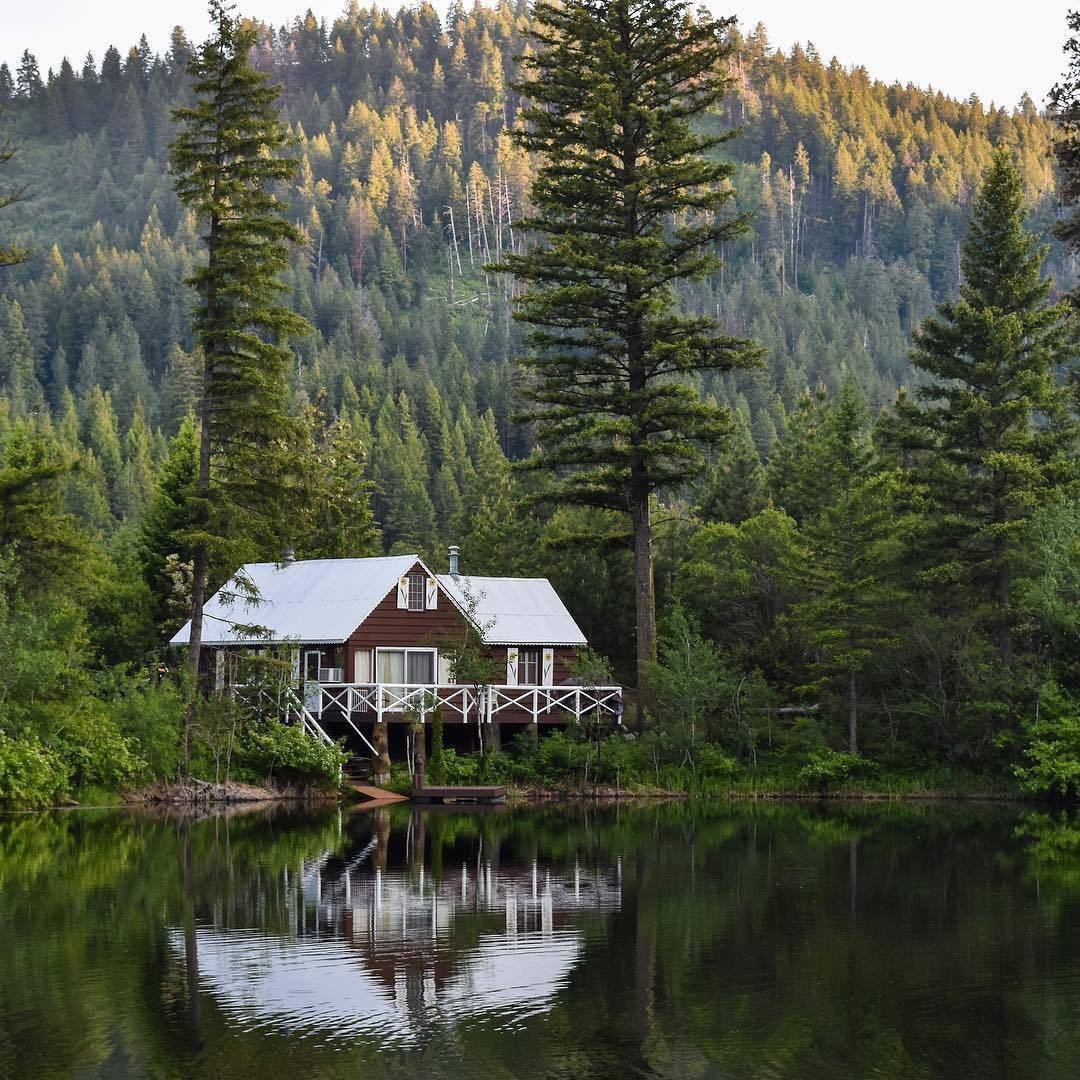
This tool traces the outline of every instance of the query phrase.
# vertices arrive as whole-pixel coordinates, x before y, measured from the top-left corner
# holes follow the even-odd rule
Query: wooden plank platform
[[[415,788],[411,794],[414,801],[424,803],[470,802],[489,805],[505,803],[507,795],[505,786],[424,786]]]
[[[350,781],[349,785],[358,793],[365,807],[370,807],[407,801],[408,797],[376,786],[356,781]]]

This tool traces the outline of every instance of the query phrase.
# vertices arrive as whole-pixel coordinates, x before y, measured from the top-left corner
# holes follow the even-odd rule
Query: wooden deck
[[[489,805],[505,803],[507,795],[505,786],[425,786],[414,788],[412,798],[415,802],[428,803],[468,802]]]

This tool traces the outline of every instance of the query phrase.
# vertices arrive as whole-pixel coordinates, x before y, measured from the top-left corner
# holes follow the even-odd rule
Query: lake
[[[256,810],[203,819],[106,810],[0,817],[0,1077],[383,1078],[1075,1077],[1080,1074],[1080,823],[1070,817],[992,806],[784,804],[515,808],[500,812]]]

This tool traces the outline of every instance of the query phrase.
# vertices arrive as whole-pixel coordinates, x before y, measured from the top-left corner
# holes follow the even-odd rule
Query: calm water
[[[249,813],[200,821],[92,811],[0,819],[0,1077],[388,1078],[617,1077],[1080,1077],[1080,830],[1069,820],[988,807],[656,806],[497,812]]]

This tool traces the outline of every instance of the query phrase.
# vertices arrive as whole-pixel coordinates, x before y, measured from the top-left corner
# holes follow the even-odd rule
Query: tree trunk
[[[388,782],[390,776],[390,759],[388,745],[388,726],[386,720],[374,724],[373,729],[372,742],[376,752],[373,761],[373,781],[377,784]]]
[[[848,748],[850,753],[858,754],[857,730],[858,732],[857,719],[858,705],[856,676],[852,671],[848,677],[847,707],[848,711]]]
[[[1013,644],[1010,612],[1011,604],[1011,593],[1009,572],[1005,565],[999,565],[997,572],[997,599],[999,611],[999,648],[1002,665],[1006,667],[1011,665],[1013,658]]]
[[[196,544],[193,563],[192,604],[191,625],[188,647],[188,664],[192,680],[192,696],[185,713],[182,772],[185,777],[189,776],[192,751],[192,735],[199,692],[199,676],[202,648],[204,612],[209,576],[209,548],[204,538]],[[205,534],[209,523],[212,445],[211,432],[214,408],[214,355],[212,350],[204,350],[203,375],[199,410],[200,430],[199,465],[196,489],[198,500],[196,518],[197,527]],[[219,219],[215,216],[211,219],[208,239],[209,265],[214,264],[219,228]],[[208,322],[216,318],[216,298],[212,290],[207,295]]]
[[[501,752],[501,732],[499,722],[493,718],[491,722],[482,724],[482,738],[485,752]]]
[[[637,729],[643,729],[645,710],[654,711],[655,706],[648,676],[649,665],[655,662],[657,654],[654,576],[649,494],[646,489],[634,493],[632,511],[633,522],[636,629],[636,649],[638,696]]]

